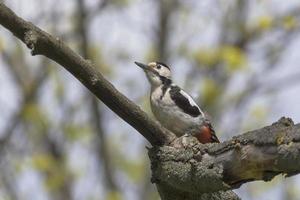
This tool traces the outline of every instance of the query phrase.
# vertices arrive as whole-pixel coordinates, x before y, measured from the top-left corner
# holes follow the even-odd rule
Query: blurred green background
[[[144,74],[133,62],[162,61],[169,64],[174,75],[173,80],[192,95],[201,107],[210,115],[219,137],[223,141],[243,132],[265,126],[284,116],[292,117],[296,123],[300,121],[300,65],[300,0],[160,0],[6,0],[2,1],[20,16],[66,42],[72,49],[95,64],[100,72],[119,90],[151,115],[149,104],[149,86]],[[0,29],[0,200],[46,200],[50,199],[99,200],[152,200],[159,199],[156,189],[150,182],[150,167],[145,146],[149,145],[136,131],[119,118],[100,102],[70,74],[53,62],[41,56],[31,57],[28,49],[1,26]],[[235,191],[245,200],[259,199],[268,200],[300,200],[299,176],[286,179],[279,177],[268,183],[256,182],[244,185]]]

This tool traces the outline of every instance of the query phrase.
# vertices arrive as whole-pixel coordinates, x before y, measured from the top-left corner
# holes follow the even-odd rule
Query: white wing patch
[[[190,105],[195,106],[198,108],[201,114],[201,115],[205,115],[204,114],[197,104],[195,102],[191,96],[184,91],[182,90],[180,90],[180,92],[183,96],[187,98],[190,104]]]

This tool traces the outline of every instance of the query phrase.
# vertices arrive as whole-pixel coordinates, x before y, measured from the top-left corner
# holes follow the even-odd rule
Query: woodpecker
[[[172,82],[171,75],[170,67],[165,64],[161,62],[151,62],[148,64],[144,64],[139,62],[135,62],[136,65],[143,69],[151,85],[151,89],[150,100],[151,109],[156,119],[160,122],[162,126],[176,134],[179,137],[185,134],[190,134],[198,139],[199,142],[204,143],[219,143],[219,141],[215,134],[215,132],[210,122],[202,111],[190,95],[183,90],[178,86]]]

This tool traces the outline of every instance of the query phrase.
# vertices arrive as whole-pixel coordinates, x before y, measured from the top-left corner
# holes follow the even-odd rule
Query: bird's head
[[[151,84],[151,86],[156,87],[166,83],[171,83],[171,73],[170,69],[166,64],[159,62],[151,62],[147,64],[139,63],[140,62],[135,62],[135,64],[143,69],[148,79]]]

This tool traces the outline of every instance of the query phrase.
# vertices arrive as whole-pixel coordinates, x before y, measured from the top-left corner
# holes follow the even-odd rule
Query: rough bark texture
[[[163,200],[180,199],[233,199],[233,194],[231,191],[226,193],[220,192],[237,188],[242,184],[250,181],[259,180],[269,181],[275,176],[279,174],[290,176],[299,173],[300,167],[300,124],[294,125],[291,119],[285,118],[281,118],[279,121],[269,126],[237,136],[230,140],[219,144],[199,144],[194,138],[184,137],[178,139],[176,147],[169,146],[159,147],[154,147],[149,150],[149,156],[151,160],[153,176],[152,181],[157,184],[161,196]],[[178,143],[183,145],[178,147]]]
[[[200,200],[239,199],[231,190],[238,187],[244,183],[255,180],[269,181],[275,176],[282,173],[288,176],[296,174],[300,171],[300,124],[294,125],[290,119],[283,118],[273,125],[238,136],[229,141],[218,144],[199,144],[194,137],[182,137],[175,140],[175,135],[164,129],[156,122],[149,118],[140,108],[119,92],[93,67],[91,63],[76,54],[61,41],[22,19],[18,17],[2,3],[0,3],[0,23],[26,44],[32,51],[33,55],[41,54],[53,60],[61,65],[71,73],[112,110],[142,134],[153,146],[149,151],[153,173],[152,182],[156,183],[159,192],[163,200]]]

